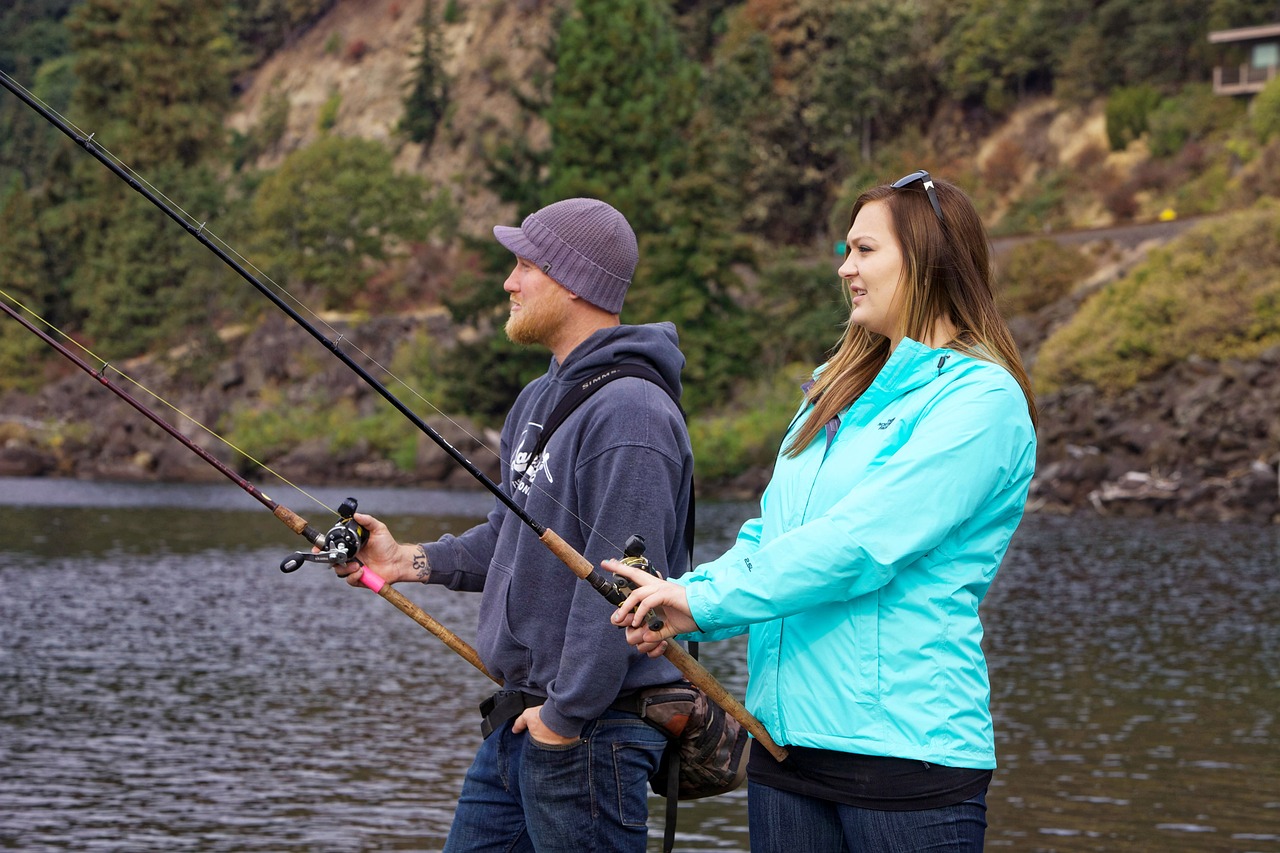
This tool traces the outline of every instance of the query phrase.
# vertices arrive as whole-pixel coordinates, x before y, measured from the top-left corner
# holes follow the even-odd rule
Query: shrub
[[[1051,335],[1042,346],[1032,375],[1039,391],[1049,392],[1074,383],[1089,383],[1108,393],[1117,393],[1194,355],[1214,361],[1251,358],[1280,342],[1280,280],[1274,272],[1280,265],[1280,205],[1267,199],[1253,208],[1193,228],[1150,257],[1125,278],[1105,288],[1086,301],[1071,321]]]
[[[1065,205],[1068,199],[1068,175],[1060,170],[1046,174],[1032,185],[1030,194],[1014,200],[1005,215],[994,230],[998,234],[1032,233],[1056,227],[1064,227],[1071,224],[1065,212]]]
[[[771,466],[779,449],[783,434],[801,399],[800,378],[808,376],[813,366],[791,366],[759,381],[742,391],[731,408],[691,418],[689,426],[695,461],[696,481],[700,484],[710,484],[723,481],[753,468]]]
[[[348,44],[344,54],[347,61],[353,63],[357,63],[365,56],[369,49],[368,43],[363,39],[356,39]]]
[[[359,415],[352,401],[317,398],[305,403],[288,403],[277,389],[264,391],[260,406],[236,406],[230,412],[224,434],[234,447],[249,449],[254,455],[251,461],[269,466],[276,460],[308,441],[322,439],[327,451],[336,455],[354,449],[390,459],[400,471],[411,471],[416,460],[418,432],[410,422],[398,413],[381,406],[376,414]]]
[[[1254,99],[1252,106],[1250,122],[1253,131],[1264,144],[1274,137],[1280,136],[1280,76],[1269,82],[1264,88]]]
[[[1088,276],[1094,269],[1094,263],[1076,249],[1061,245],[1050,239],[1037,239],[1019,244],[1010,250],[1002,265],[998,279],[998,295],[1001,309],[1008,317],[1032,313],[1056,301],[1070,292],[1073,286]]]
[[[1115,151],[1123,150],[1133,141],[1141,137],[1148,129],[1150,115],[1160,104],[1160,95],[1153,87],[1146,85],[1132,86],[1115,89],[1108,99],[1105,109],[1106,132],[1111,149]]]
[[[1148,116],[1150,154],[1157,157],[1172,157],[1180,153],[1188,143],[1198,142],[1217,132],[1231,128],[1239,119],[1242,108],[1234,99],[1215,96],[1209,84],[1190,85],[1176,96],[1162,101]]]
[[[322,106],[317,121],[317,126],[322,131],[328,131],[335,127],[342,100],[341,93],[335,89]]]

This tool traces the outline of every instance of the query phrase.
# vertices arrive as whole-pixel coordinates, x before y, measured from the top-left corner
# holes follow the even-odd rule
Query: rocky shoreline
[[[1089,386],[1042,397],[1038,464],[1028,506],[1030,512],[1172,517],[1200,521],[1280,523],[1280,346],[1251,361],[1218,363],[1192,359],[1118,397],[1107,398]],[[72,372],[46,384],[37,395],[6,394],[0,400],[0,476],[129,481],[213,482],[224,476],[171,437],[73,367]],[[384,404],[341,364],[307,373],[289,355],[312,346],[282,322],[270,321],[240,341],[203,388],[184,387],[147,359],[129,363],[122,369],[147,387],[156,388],[199,423],[216,424],[229,395],[250,399],[276,388],[284,405],[310,399],[321,383],[328,393],[356,398],[364,409]],[[302,444],[264,463],[289,481],[317,485],[415,486],[467,490],[479,489],[471,475],[423,435],[412,470],[401,470],[365,445],[334,454],[320,441]],[[498,478],[497,434],[460,419],[437,415],[423,419],[489,478]],[[149,400],[143,400],[195,442],[248,479],[263,473],[188,420]],[[767,481],[769,470],[751,470],[723,483],[699,482],[699,494],[708,498],[756,498]],[[360,328],[361,340],[386,342],[373,358],[390,359],[392,343],[419,326],[423,319],[371,320]]]
[[[1028,506],[1034,511],[1071,512],[1086,511],[1129,516],[1169,515],[1190,520],[1280,523],[1280,417],[1276,416],[1280,392],[1280,346],[1254,360],[1217,363],[1193,358],[1111,400],[1089,387],[1076,388],[1042,399],[1038,467]]]
[[[33,395],[8,392],[0,397],[0,477],[59,477],[90,480],[181,482],[225,481],[224,475],[68,361],[65,370]],[[252,403],[269,394],[274,403],[284,408],[316,405],[315,400],[352,400],[363,414],[388,405],[337,359],[318,365],[310,355],[317,344],[305,331],[283,319],[269,318],[251,333],[243,332],[228,343],[231,353],[213,369],[210,381],[193,388],[148,358],[136,359],[119,366],[132,382],[109,369],[108,378],[242,478],[273,477],[203,428],[215,429],[230,400]],[[299,443],[280,455],[258,460],[285,480],[313,485],[426,486],[449,489],[478,488],[475,479],[425,435],[420,436],[412,470],[402,470],[364,443],[334,453],[324,438]],[[430,427],[492,480],[499,476],[496,432],[478,427],[465,418],[419,413]],[[371,363],[390,363],[396,342],[418,330],[441,334],[442,316],[380,318],[360,323],[359,334]],[[350,324],[334,321],[333,338],[352,335]],[[138,389],[153,389],[182,415]]]

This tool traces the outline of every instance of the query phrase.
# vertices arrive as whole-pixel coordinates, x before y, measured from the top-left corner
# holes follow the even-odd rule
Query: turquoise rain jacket
[[[745,523],[730,551],[676,581],[686,586],[692,616],[704,632],[688,639],[719,639],[749,630],[747,706],[779,744],[915,759],[954,767],[995,768],[995,752],[979,608],[1022,515],[1034,468],[1036,439],[1023,392],[1011,374],[998,364],[903,339],[870,388],[796,459],[780,453],[761,501],[761,516]],[[787,434],[798,429],[809,409],[805,404]]]

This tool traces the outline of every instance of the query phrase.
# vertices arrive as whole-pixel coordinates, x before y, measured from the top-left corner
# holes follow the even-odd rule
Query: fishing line
[[[0,299],[0,311],[7,314],[154,423],[269,509],[275,517],[314,546],[313,553],[296,552],[281,563],[281,571],[293,572],[309,561],[334,563],[349,562],[367,538],[367,532],[352,519],[356,508],[355,498],[348,498],[338,512],[339,522],[326,533],[320,532],[291,510],[273,500],[123,389],[105,376],[105,367],[98,371],[65,346],[33,324],[7,303]],[[394,589],[372,570],[362,564],[358,582],[378,594],[435,636],[484,675],[497,681],[487,670],[474,648]],[[50,329],[54,327],[24,307]],[[54,328],[63,338],[68,336]]]
[[[519,520],[536,533],[541,542],[577,576],[614,604],[621,604],[626,596],[617,583],[606,580],[588,560],[555,532],[537,521],[476,466],[333,341],[327,338],[273,290],[264,284],[217,242],[205,235],[206,223],[194,224],[194,218],[177,211],[94,142],[91,134],[87,137],[74,130],[53,111],[16,84],[7,74],[0,72],[0,83],[183,228],[329,350],[368,385],[464,468]],[[688,681],[694,684],[751,732],[778,761],[785,760],[787,751],[775,743],[762,724],[678,643],[668,642],[663,653]],[[385,597],[402,597],[385,583],[374,590]],[[610,543],[620,553],[629,550]],[[578,519],[587,528],[591,525]]]
[[[502,462],[498,453],[347,337],[285,287],[276,282],[209,228],[207,221],[199,221],[111,151],[57,111],[0,69],[0,83],[183,228],[320,342],[411,422],[430,437],[540,536],[545,529],[521,509],[486,476],[340,348],[344,341],[369,363],[465,435],[492,457]],[[586,528],[598,533],[593,526],[535,482],[531,486]],[[323,335],[282,298],[281,293],[335,337],[331,340]],[[605,542],[620,553],[624,548],[602,536]]]
[[[67,342],[71,344],[102,366],[96,373],[100,378],[109,369],[130,383],[232,450],[333,514],[338,516],[338,512],[310,493],[212,429],[94,352],[54,325],[16,297],[0,287],[0,294],[32,318]]]

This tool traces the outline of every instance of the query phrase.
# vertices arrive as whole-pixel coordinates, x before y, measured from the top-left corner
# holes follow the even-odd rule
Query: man
[[[426,544],[399,544],[376,518],[356,514],[371,536],[360,557],[388,582],[417,581],[482,593],[476,648],[489,672],[504,683],[503,690],[483,705],[485,739],[466,777],[445,851],[643,851],[646,845],[647,785],[665,746],[664,736],[626,708],[626,698],[640,689],[680,680],[672,664],[637,653],[608,619],[614,607],[554,556],[529,527],[497,500],[485,522],[462,534]],[[548,372],[522,389],[501,432],[502,487],[531,518],[554,531],[594,565],[619,554],[632,533],[645,537],[645,555],[663,575],[676,576],[686,569],[685,527],[691,493],[692,455],[683,416],[668,392],[650,380],[633,376],[611,380],[573,411],[534,455],[547,418],[568,390],[621,362],[637,362],[653,368],[677,396],[683,360],[672,324],[621,326],[619,314],[638,259],[636,237],[624,216],[601,200],[577,198],[555,203],[528,216],[519,228],[495,226],[495,237],[517,257],[503,288],[511,295],[506,332],[515,343],[545,346],[553,354]],[[354,584],[356,564],[336,568]]]

